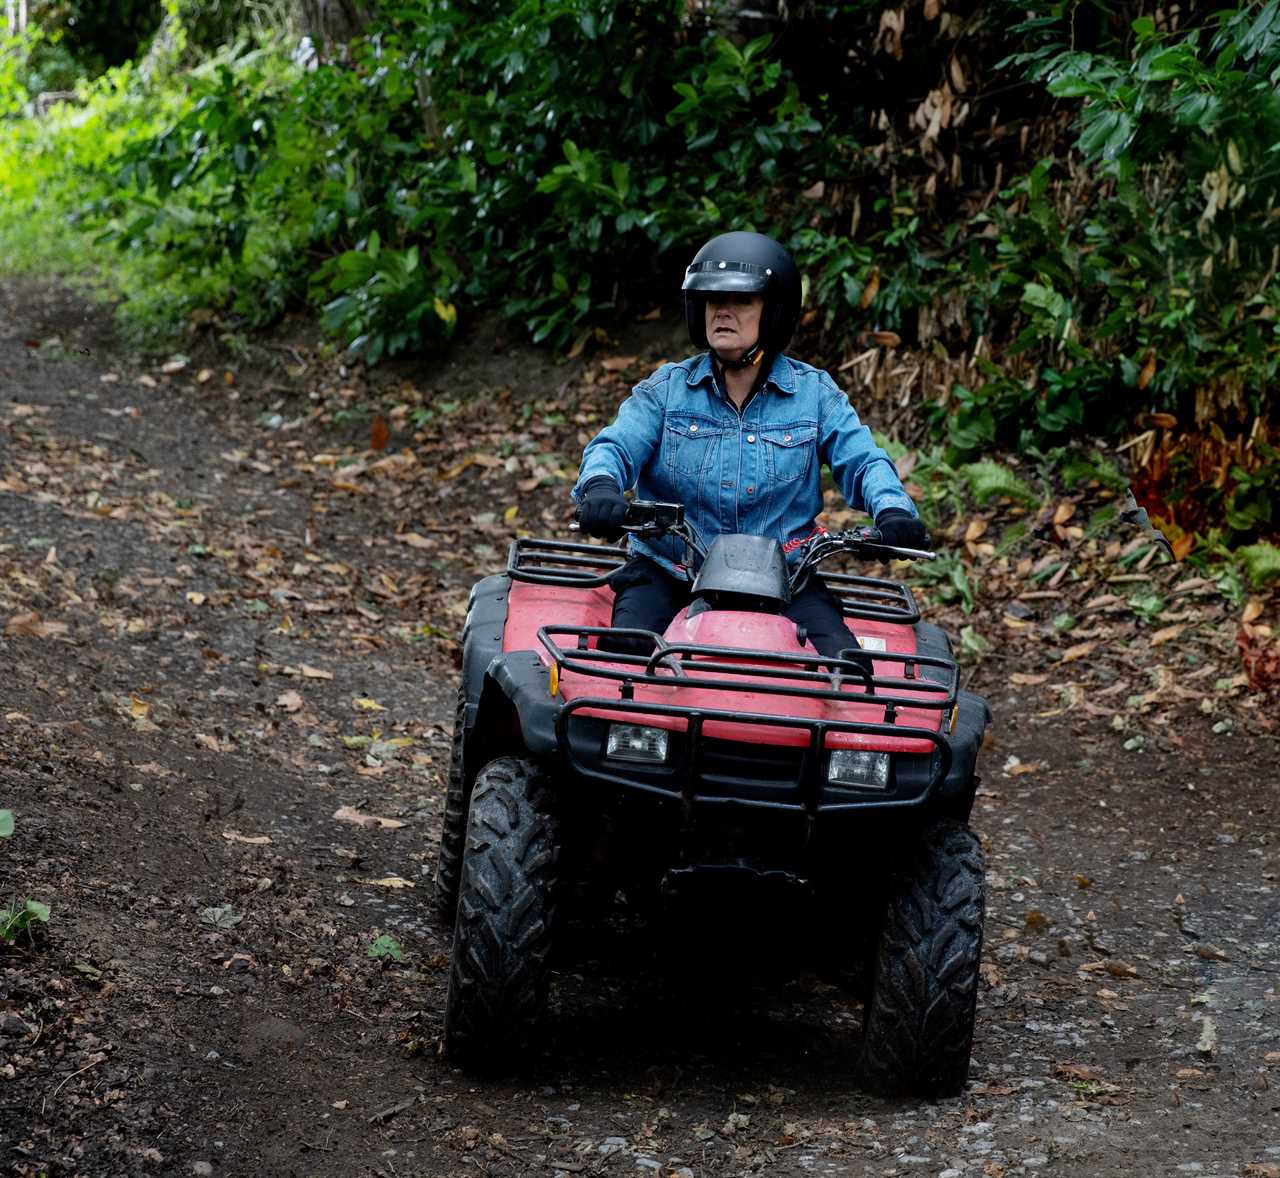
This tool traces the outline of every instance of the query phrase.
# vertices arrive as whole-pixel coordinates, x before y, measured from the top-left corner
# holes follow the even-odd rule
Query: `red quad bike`
[[[696,575],[691,602],[662,634],[609,628],[613,595],[605,582],[627,557],[622,548],[539,539],[516,539],[504,574],[484,578],[472,590],[434,903],[455,930],[443,1034],[446,1054],[462,1067],[486,1071],[512,1061],[545,1008],[558,905],[585,880],[596,896],[680,895],[710,879],[730,890],[786,884],[808,904],[836,914],[820,938],[839,947],[864,1008],[858,1063],[861,1082],[873,1091],[935,1097],[959,1094],[969,1071],[984,920],[984,865],[977,837],[966,826],[978,782],[974,765],[991,715],[984,699],[960,689],[947,635],[921,618],[909,588],[889,580],[838,573],[825,575],[860,643],[837,658],[817,654],[799,627],[779,612],[821,561],[840,552],[867,559],[930,558],[934,554],[886,546],[873,526],[811,539],[791,570],[777,541],[747,534],[720,536],[706,550],[675,504],[633,502],[626,531],[683,538]],[[603,635],[639,638],[643,654],[598,649]]]

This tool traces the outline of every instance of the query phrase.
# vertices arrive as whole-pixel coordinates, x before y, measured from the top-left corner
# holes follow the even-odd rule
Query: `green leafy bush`
[[[264,323],[292,305],[309,304],[343,344],[370,360],[432,345],[475,311],[499,309],[537,342],[570,349],[619,316],[675,302],[680,270],[695,246],[715,231],[744,226],[770,231],[792,247],[808,278],[807,351],[821,359],[851,356],[869,329],[944,359],[971,351],[966,374],[920,405],[955,467],[1000,448],[1047,451],[1084,438],[1116,438],[1154,410],[1191,429],[1209,422],[1236,437],[1270,414],[1280,355],[1280,294],[1273,217],[1280,181],[1270,146],[1280,138],[1280,0],[1213,10],[1171,31],[1146,0],[1122,8],[1048,0],[988,4],[974,21],[927,20],[911,5],[895,10],[915,39],[896,42],[879,3],[797,5],[779,37],[719,34],[682,0],[523,0],[497,7],[470,0],[398,0],[375,7],[375,21],[336,57],[303,69],[282,39],[247,39],[179,72],[182,45],[235,31],[236,22],[205,27],[194,6],[174,0],[147,70],[123,66],[84,88],[80,107],[40,120],[0,119],[0,243],[17,262],[108,272],[133,322],[154,328],[197,308],[214,308],[240,325]],[[1222,513],[1240,536],[1275,528],[1264,507],[1275,487],[1264,463],[1249,460],[1224,481]],[[1010,137],[997,94],[1017,87],[1027,146]],[[1046,135],[1065,111],[1076,121],[1068,138]]]

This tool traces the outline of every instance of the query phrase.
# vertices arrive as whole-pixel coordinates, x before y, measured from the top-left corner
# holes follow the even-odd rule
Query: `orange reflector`
[[[553,662],[550,667],[549,676],[549,694],[553,697],[557,695],[559,691],[559,668],[558,663]]]
[[[948,732],[954,732],[958,716],[958,704],[953,706],[949,722]]]

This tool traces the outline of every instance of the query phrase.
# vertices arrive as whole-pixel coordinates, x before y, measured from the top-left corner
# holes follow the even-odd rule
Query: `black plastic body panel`
[[[503,573],[484,578],[473,587],[469,598],[467,615],[463,631],[463,661],[462,672],[468,707],[468,729],[472,726],[483,686],[484,676],[490,662],[502,652],[502,642],[508,613],[511,578]]]
[[[787,565],[781,547],[777,541],[767,537],[735,534],[717,536],[713,541],[692,588],[692,596],[715,600],[719,597],[748,598],[772,602],[778,610],[790,600]]]

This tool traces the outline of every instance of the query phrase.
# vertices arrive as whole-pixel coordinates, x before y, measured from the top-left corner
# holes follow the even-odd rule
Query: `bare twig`
[[[46,1104],[48,1099],[56,1098],[59,1091],[72,1079],[88,1071],[102,1063],[104,1059],[99,1059],[76,1071],[67,1076],[54,1090],[49,1097],[42,1099],[41,1116],[44,1116]]]

